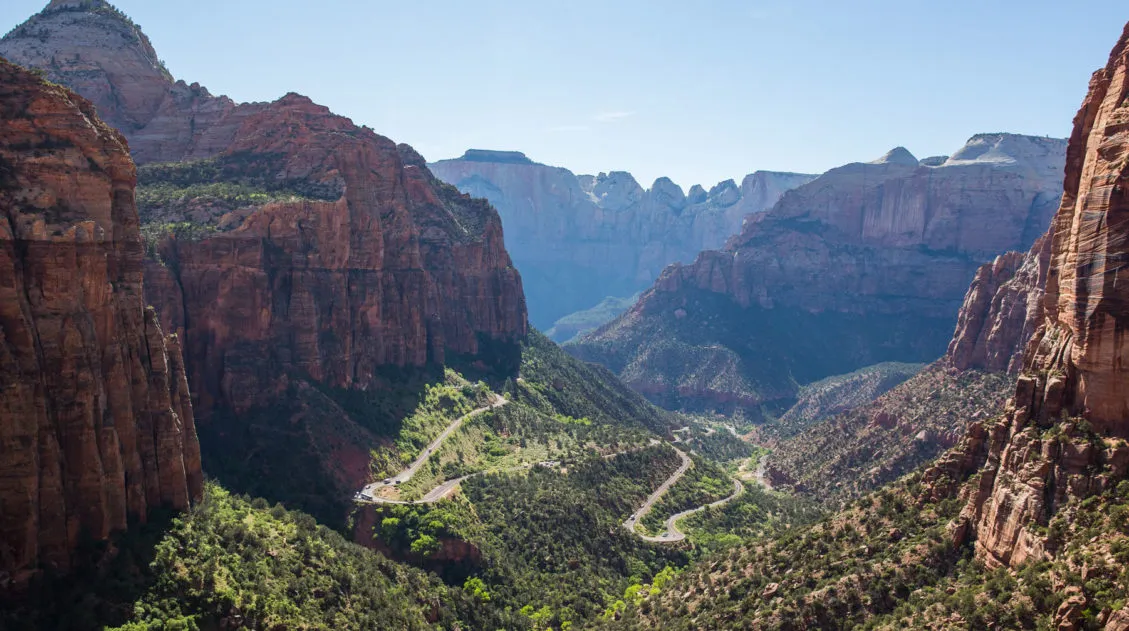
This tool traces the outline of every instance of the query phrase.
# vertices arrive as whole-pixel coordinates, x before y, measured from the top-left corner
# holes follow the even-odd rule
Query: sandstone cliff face
[[[134,199],[135,170],[122,137],[97,119],[92,104],[60,87],[48,84],[0,59],[0,212],[5,220],[0,225],[0,588],[23,583],[36,568],[68,569],[72,551],[83,536],[101,540],[132,522],[144,521],[150,509],[160,506],[183,509],[202,494],[200,453],[178,340],[164,336],[154,310],[145,308],[142,283],[143,251]]]
[[[315,189],[343,192],[336,198],[278,201],[221,215],[217,232],[201,239],[166,237],[158,246],[160,262],[151,259],[147,271],[155,279],[148,298],[160,308],[168,326],[186,330],[189,366],[203,410],[220,405],[242,411],[266,402],[279,387],[278,374],[295,371],[327,386],[347,389],[372,387],[380,367],[443,364],[448,354],[479,355],[483,343],[514,343],[527,331],[521,281],[504,248],[500,223],[491,209],[435,182],[418,155],[292,94],[247,118],[223,156],[238,156],[241,173],[255,173],[265,179],[290,179]],[[153,208],[153,215],[165,215],[166,208]]]
[[[507,242],[516,264],[527,279],[532,323],[545,329],[568,314],[591,308],[607,296],[627,297],[650,285],[666,265],[677,261],[689,262],[700,250],[720,247],[728,237],[738,232],[745,216],[771,208],[784,192],[813,180],[815,176],[760,171],[746,176],[740,185],[730,179],[708,191],[696,186],[688,195],[669,178],[661,178],[646,190],[627,172],[619,172],[579,177],[567,170],[535,163],[520,153],[471,150],[463,158],[436,162],[430,167],[439,178],[474,196],[487,199],[499,210],[508,238]]]
[[[278,376],[291,371],[331,387],[364,389],[373,385],[376,368],[444,363],[447,354],[478,355],[485,345],[514,343],[526,333],[526,316],[520,278],[505,251],[499,217],[488,205],[469,199],[434,179],[419,155],[293,93],[273,103],[239,104],[173,80],[160,65],[148,39],[125,17],[100,0],[54,3],[0,42],[0,52],[88,95],[129,140],[139,164],[171,163],[150,169],[153,188],[172,188],[174,193],[144,206],[141,220],[149,224],[156,256],[147,261],[148,301],[157,306],[166,329],[183,333],[189,374],[202,417],[219,405],[241,410],[266,402],[284,386]],[[201,189],[218,182],[249,188],[264,198],[232,204]],[[185,222],[197,227],[188,237],[172,228]]]
[[[1129,206],[1125,193],[1129,166],[1129,26],[1105,68],[1094,75],[1087,97],[1076,119],[1067,158],[1064,198],[1053,225],[1043,318],[1027,349],[1021,377],[1002,421],[975,429],[926,476],[938,496],[953,492],[961,479],[975,471],[981,475],[962,488],[968,502],[953,530],[955,543],[973,539],[978,556],[991,565],[1018,565],[1026,561],[1054,557],[1056,543],[1041,530],[1054,518],[1077,508],[1071,503],[1111,488],[1129,475],[1129,387],[1122,360],[1127,348],[1122,334],[1128,314],[1124,261],[1129,255],[1129,224],[1122,218]]]
[[[170,78],[141,30],[102,0],[56,1],[0,41],[0,54],[33,68],[89,97],[128,140],[139,166],[138,204],[145,241],[145,300],[156,307],[163,330],[179,334],[209,470],[238,491],[259,491],[254,482],[286,465],[301,468],[283,499],[333,524],[345,512],[318,502],[343,502],[368,479],[368,452],[396,429],[379,394],[435,373],[435,367],[455,361],[486,370],[515,367],[528,324],[520,278],[505,249],[500,218],[486,202],[471,199],[433,177],[421,155],[293,93],[271,103],[239,104]]]
[[[799,385],[883,361],[931,361],[944,353],[962,299],[979,266],[1010,249],[1025,249],[1046,229],[1058,201],[1065,144],[1062,140],[996,134],[976,136],[946,161],[921,164],[902,148],[874,162],[840,167],[784,195],[770,212],[753,216],[723,250],[702,252],[692,265],[671,265],[630,312],[571,347],[578,356],[608,365],[630,383],[666,405],[710,409],[742,408],[759,417],[790,406]]]
[[[966,296],[958,317],[957,327],[947,353],[947,360],[959,370],[978,369],[1016,373],[1022,368],[1023,352],[1035,331],[1043,320],[1044,289],[1049,265],[1051,238],[1044,235],[1026,255],[1010,251],[980,268]]]

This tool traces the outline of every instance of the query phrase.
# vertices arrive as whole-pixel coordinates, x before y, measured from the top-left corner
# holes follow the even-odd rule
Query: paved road
[[[437,450],[443,442],[467,420],[488,411],[505,405],[509,402],[502,397],[496,396],[495,401],[490,405],[479,408],[452,421],[420,454],[405,470],[386,480],[374,482],[367,485],[356,495],[355,500],[389,503],[429,503],[427,502],[398,502],[381,500],[376,497],[376,491],[381,488],[397,485],[409,481]],[[443,493],[430,501],[433,502],[449,493],[460,482],[465,478],[446,482],[427,494],[424,499],[449,485]]]
[[[677,528],[677,522],[683,518],[709,508],[724,505],[737,497],[744,492],[745,488],[743,484],[738,480],[734,479],[734,493],[727,497],[709,504],[675,514],[666,520],[664,538],[652,538],[644,537],[647,541],[669,542],[680,541],[686,538],[685,534]]]
[[[635,525],[646,516],[657,502],[685,473],[692,465],[692,460],[681,450],[674,448],[682,461],[680,467],[650,495],[641,507],[624,523],[624,527],[646,540],[662,542],[672,540],[666,538],[666,533],[659,537],[651,538],[643,535],[639,535],[635,529]]]
[[[669,543],[681,541],[687,537],[677,527],[676,522],[685,517],[711,507],[724,505],[737,497],[744,492],[745,486],[738,480],[734,479],[734,493],[727,497],[709,504],[681,512],[671,516],[665,523],[664,532],[657,536],[652,536],[640,534],[635,527],[650,511],[658,500],[682,477],[693,463],[681,450],[675,449],[683,460],[682,466],[652,494],[638,511],[624,523],[625,527],[634,534],[646,541],[657,543]]]

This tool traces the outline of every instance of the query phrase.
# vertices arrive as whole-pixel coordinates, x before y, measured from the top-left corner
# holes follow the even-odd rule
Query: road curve
[[[709,504],[675,514],[667,520],[665,526],[666,530],[664,534],[669,536],[663,539],[655,538],[644,538],[650,541],[670,542],[684,540],[686,537],[684,533],[677,528],[677,522],[683,518],[709,508],[724,505],[737,497],[743,493],[745,489],[744,485],[738,480],[734,479],[734,493],[727,497]]]
[[[657,536],[644,535],[638,532],[635,527],[650,511],[655,503],[681,478],[690,467],[692,462],[687,455],[676,448],[675,449],[683,460],[682,466],[652,494],[638,511],[624,523],[624,527],[637,536],[646,541],[656,543],[671,543],[681,541],[687,537],[677,527],[676,522],[683,518],[711,507],[721,506],[731,501],[744,492],[745,486],[738,480],[734,479],[734,493],[727,497],[709,504],[684,511],[671,516],[665,523],[664,532]]]
[[[670,533],[665,533],[659,537],[649,537],[638,533],[635,529],[635,525],[649,513],[653,506],[685,473],[693,464],[691,459],[683,452],[676,447],[672,447],[677,453],[683,462],[678,469],[651,494],[644,503],[623,525],[630,531],[646,540],[651,541],[663,542],[672,540],[664,537]]]
[[[467,476],[445,482],[427,493],[420,501],[402,501],[388,500],[376,497],[375,493],[378,489],[403,483],[409,481],[437,450],[443,442],[469,419],[493,409],[506,405],[508,401],[503,397],[495,395],[495,401],[491,404],[474,410],[452,421],[420,454],[406,469],[384,481],[376,481],[365,486],[354,498],[357,501],[373,503],[416,504],[432,503],[448,495],[460,482],[472,476]]]

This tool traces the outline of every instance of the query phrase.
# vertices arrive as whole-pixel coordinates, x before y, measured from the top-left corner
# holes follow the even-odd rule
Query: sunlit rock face
[[[627,172],[602,173],[596,176],[577,176],[568,170],[536,163],[520,153],[470,150],[462,158],[434,163],[430,168],[439,178],[474,196],[487,199],[499,210],[505,229],[508,248],[525,280],[531,318],[536,327],[548,328],[561,317],[594,307],[608,296],[627,297],[650,285],[668,263],[690,261],[700,250],[721,247],[727,238],[739,231],[745,216],[769,209],[785,191],[810,181],[815,176],[761,171],[746,176],[740,185],[730,179],[707,191],[698,185],[688,197],[670,178],[659,178],[646,190]]]
[[[1046,239],[1049,248],[1044,297],[1037,328],[1025,352],[1015,394],[999,422],[973,425],[967,438],[924,476],[936,497],[953,493],[958,482],[974,473],[980,474],[961,489],[967,501],[959,519],[953,525],[953,544],[973,543],[978,557],[990,566],[1021,564],[1053,557],[1059,552],[1045,529],[1054,517],[1081,499],[1107,491],[1129,476],[1129,448],[1123,439],[1129,436],[1129,379],[1122,361],[1129,347],[1122,334],[1129,319],[1129,281],[1125,263],[1129,258],[1129,200],[1125,193],[1129,179],[1129,25],[1106,65],[1092,77],[1089,92],[1077,116],[1067,155],[1063,200]]]
[[[671,265],[631,311],[570,347],[577,356],[608,366],[635,387],[665,405],[689,409],[743,410],[763,418],[791,406],[799,385],[885,361],[927,362],[944,355],[966,292],[979,267],[1009,250],[1027,250],[1046,229],[1059,203],[1066,144],[1063,140],[1004,134],[975,135],[951,157],[922,164],[901,147],[872,162],[845,165],[787,193],[769,212],[752,216],[722,250],[703,251],[691,265]]]

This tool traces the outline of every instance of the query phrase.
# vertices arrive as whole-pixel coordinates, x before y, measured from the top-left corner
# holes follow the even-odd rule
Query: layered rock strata
[[[944,355],[964,296],[980,265],[1009,250],[1025,250],[1046,230],[1060,197],[1065,141],[1005,134],[974,136],[961,150],[945,160],[922,164],[901,148],[874,162],[846,165],[784,195],[770,212],[753,216],[723,250],[702,252],[692,265],[672,265],[629,312],[570,347],[577,356],[606,365],[638,389],[665,405],[690,409],[741,410],[760,418],[789,408],[800,385],[884,361],[925,362]]]
[[[1093,75],[1088,94],[1076,119],[1068,150],[1064,198],[1054,222],[1042,320],[1027,349],[1017,387],[1003,419],[993,424],[975,424],[960,445],[925,475],[936,496],[952,492],[963,478],[975,472],[980,475],[962,489],[967,501],[960,518],[953,525],[954,542],[974,541],[977,556],[990,565],[1017,566],[1027,561],[1054,557],[1056,540],[1046,530],[1055,518],[1071,513],[1077,501],[1112,488],[1129,475],[1129,379],[1122,361],[1129,346],[1123,333],[1129,318],[1126,261],[1129,257],[1129,196],[1129,35],[1128,25],[1107,66]]]
[[[145,307],[142,273],[143,250],[134,198],[135,170],[123,137],[99,120],[90,102],[0,59],[0,218],[0,372],[0,587],[23,583],[37,569],[66,570],[81,539],[100,540],[146,517],[156,507],[185,509],[202,495],[201,458],[184,366],[177,337],[165,337],[154,310]]]
[[[527,281],[531,318],[535,325],[547,329],[559,318],[591,308],[608,296],[628,297],[650,285],[666,265],[676,262],[689,262],[700,250],[721,247],[727,238],[739,231],[745,216],[771,208],[784,192],[813,180],[815,176],[761,171],[746,176],[740,184],[730,179],[707,191],[699,185],[687,192],[668,178],[660,178],[646,190],[627,172],[602,173],[597,176],[578,176],[565,169],[536,163],[520,153],[470,150],[462,158],[432,163],[431,168],[439,178],[474,196],[487,199],[498,209],[505,227],[508,248]]]

